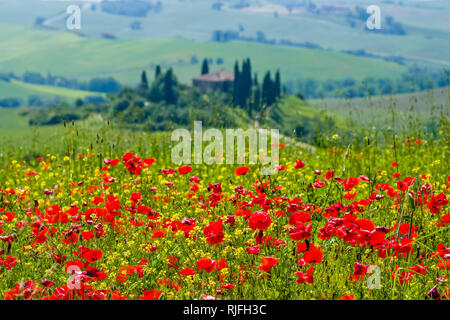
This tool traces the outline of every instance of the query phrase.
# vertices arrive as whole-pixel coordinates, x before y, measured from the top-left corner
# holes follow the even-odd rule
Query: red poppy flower
[[[302,258],[299,259],[298,264],[300,266],[302,266],[311,263],[319,263],[321,262],[323,257],[323,253],[318,249],[316,249],[315,247],[305,252]]]
[[[442,260],[440,260],[438,266],[436,266],[440,269],[445,269],[450,270],[450,260],[446,260],[444,263]]]
[[[255,230],[259,230],[263,231],[265,230],[271,225],[272,221],[270,218],[270,216],[267,212],[263,211],[255,211],[250,217],[248,222],[251,229],[255,231]]]
[[[359,184],[360,180],[358,178],[354,177],[350,177],[350,178],[344,180],[342,183],[344,187],[344,190],[348,191],[353,189],[355,186]]]
[[[179,168],[178,169],[179,174],[182,175],[186,174],[192,171],[192,167],[188,165],[184,165],[186,166],[183,166]]]
[[[260,247],[258,246],[254,246],[250,247],[247,247],[247,252],[250,254],[258,254],[260,251]]]
[[[122,295],[119,291],[115,290],[117,291],[112,291],[111,294],[111,300],[127,300],[125,295]]]
[[[296,169],[300,169],[305,167],[305,163],[300,159],[297,159],[295,164],[294,167]]]
[[[314,279],[312,275],[314,268],[314,266],[312,266],[307,269],[306,274],[304,274],[301,272],[295,272],[295,274],[300,278],[296,280],[296,282],[301,284],[307,282],[305,283],[310,283],[310,284],[314,282]]]
[[[207,238],[207,242],[210,244],[217,244],[223,242],[224,238],[223,229],[223,224],[221,220],[220,220],[216,222],[214,221],[210,222],[209,225],[204,228],[203,233]]]
[[[339,298],[339,300],[354,300],[354,296],[353,294],[350,294],[346,295],[342,296],[344,297]]]
[[[230,290],[234,288],[235,286],[235,285],[228,283],[224,284],[223,285],[222,283],[221,288],[229,289]]]
[[[158,300],[162,293],[162,291],[156,290],[152,290],[148,291],[144,291],[142,296],[140,296],[140,299],[143,300]]]
[[[180,269],[180,274],[183,275],[188,275],[192,276],[195,275],[195,270],[191,268],[186,268],[181,270]]]
[[[225,261],[225,258],[222,258],[217,261],[215,261],[215,268],[218,272],[219,271],[223,269],[228,268],[228,266]]]
[[[53,281],[47,280],[42,280],[41,283],[43,286],[48,288],[49,287],[53,286],[55,283]]]
[[[63,232],[62,242],[68,245],[77,243],[79,238],[78,233],[77,233],[72,230],[68,231]]]
[[[368,177],[364,175],[360,175],[359,177],[360,181],[367,182],[371,182],[371,181]]]
[[[249,171],[249,168],[244,166],[240,166],[242,167],[238,167],[235,171],[235,175],[239,176],[244,175]]]
[[[367,266],[363,265],[358,262],[355,262],[354,266],[354,270],[351,276],[354,280],[358,280],[362,279],[367,272],[367,271],[369,267],[367,264]]]
[[[122,156],[122,161],[128,161],[134,157],[134,153],[130,152],[127,153]]]
[[[372,246],[376,246],[382,244],[384,241],[385,233],[380,231],[374,231],[370,233],[369,238],[369,242]]]
[[[328,180],[329,180],[335,176],[335,171],[333,170],[329,171],[327,171],[325,175],[325,179]]]
[[[262,257],[261,259],[262,265],[258,266],[258,269],[264,272],[269,272],[273,266],[274,267],[277,264],[279,260],[277,258],[271,257]]]
[[[149,166],[153,164],[156,160],[153,158],[146,158],[148,159],[143,159],[143,162],[146,163],[147,166]]]
[[[202,269],[209,273],[213,271],[215,267],[215,261],[208,258],[201,258],[197,260],[197,265],[199,269]]]
[[[289,235],[292,240],[297,241],[298,241],[312,237],[311,236],[312,224],[307,225],[307,226],[302,222],[297,222],[296,226],[292,227],[289,231],[291,231]]]
[[[438,221],[437,225],[441,227],[443,227],[447,225],[450,225],[450,214],[447,214],[442,216],[440,221]]]
[[[87,261],[91,263],[97,261],[101,259],[103,254],[101,250],[90,250],[84,253],[83,253],[82,257]]]
[[[160,237],[164,238],[165,232],[164,230],[155,230],[152,236],[153,239],[158,238],[162,238]]]

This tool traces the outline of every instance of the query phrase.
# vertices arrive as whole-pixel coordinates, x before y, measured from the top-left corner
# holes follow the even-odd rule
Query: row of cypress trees
[[[272,81],[271,71],[267,71],[260,86],[257,75],[256,73],[252,79],[252,73],[251,60],[248,58],[243,60],[241,70],[239,67],[239,62],[236,60],[234,67],[234,73],[235,79],[233,89],[233,101],[234,105],[252,111],[260,111],[263,105],[272,106],[279,97],[281,97],[281,79],[279,70],[275,73],[275,77]]]
[[[263,79],[262,87],[259,84],[257,75],[256,73],[252,79],[252,73],[251,60],[248,58],[243,60],[241,70],[239,67],[239,62],[236,60],[234,67],[234,75],[235,79],[233,87],[233,104],[244,109],[259,111],[263,105],[272,106],[281,95],[281,79],[279,70],[278,69],[273,80],[270,71],[267,71]],[[207,59],[204,59],[202,63],[201,72],[202,75],[209,73],[209,67]]]
[[[252,78],[252,71],[251,60],[249,58],[242,60],[242,66],[240,69],[238,60],[234,64],[234,76],[235,80],[233,86],[232,94],[233,100],[233,105],[249,111],[250,114],[253,111],[259,112],[264,105],[269,106],[273,105],[281,95],[281,79],[279,70],[276,71],[274,79],[272,79],[271,72],[267,71],[264,77],[261,85],[259,84],[257,74]],[[158,64],[155,69],[155,80],[151,88],[155,90],[155,86],[159,87],[161,92],[162,98],[167,104],[174,104],[176,101],[176,95],[174,86],[176,86],[176,79],[171,68],[162,75],[161,68]],[[149,89],[149,85],[146,73],[144,70],[141,75],[141,82],[138,88],[146,92]],[[208,61],[204,59],[202,64],[201,75],[209,73]]]
[[[163,75],[161,71],[161,68],[158,64],[155,69],[155,74],[154,81],[151,88],[150,95],[156,98],[155,101],[163,100],[167,104],[175,104],[177,99],[176,92],[175,93],[176,80],[172,68],[168,69]],[[141,81],[139,87],[140,90],[145,91],[149,90],[149,85],[145,69],[141,75]]]

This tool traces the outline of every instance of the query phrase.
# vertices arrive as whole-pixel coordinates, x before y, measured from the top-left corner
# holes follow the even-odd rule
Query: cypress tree
[[[249,99],[251,95],[251,89],[253,84],[252,81],[252,70],[250,58],[247,58],[248,71],[247,78],[248,96]]]
[[[245,106],[246,105],[247,89],[247,79],[248,69],[246,61],[244,60],[242,64],[242,71],[240,79],[239,92],[239,104],[241,107],[241,108]]]
[[[173,72],[171,68],[166,72],[164,79],[164,85],[163,89],[164,93],[164,99],[167,105],[168,104],[173,104],[176,102],[174,90],[173,85],[173,81],[172,76]]]
[[[239,96],[239,103],[241,107],[243,107],[247,106],[248,101],[251,97],[252,80],[251,75],[251,64],[250,59],[247,59],[243,61],[242,66],[242,72],[240,81]]]
[[[157,65],[155,71],[155,80],[161,73],[161,69],[160,65]]]
[[[209,72],[209,67],[207,59],[206,58],[203,60],[201,73],[202,75],[210,73]]]
[[[148,83],[146,72],[145,69],[143,72],[142,70],[141,78],[141,82],[139,87],[142,89],[147,90],[149,88]]]
[[[233,103],[235,106],[239,105],[239,96],[240,78],[240,74],[238,61],[236,61],[234,67],[234,74],[233,93]]]
[[[259,86],[256,86],[254,91],[253,106],[253,110],[259,112],[261,108],[261,90]]]
[[[275,85],[274,91],[275,89],[274,95],[275,93],[275,98],[280,98],[281,96],[281,84],[280,73],[278,69],[275,76],[275,82],[274,87]]]
[[[262,97],[263,103],[269,106],[273,104],[275,95],[274,94],[274,84],[272,80],[271,81],[271,76],[270,71],[267,71],[263,81],[262,93]]]

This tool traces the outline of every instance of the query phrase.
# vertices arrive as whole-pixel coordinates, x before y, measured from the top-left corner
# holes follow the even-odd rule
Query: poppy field
[[[30,137],[0,145],[0,299],[66,300],[71,299],[100,300],[161,300],[306,299],[310,300],[365,299],[449,299],[450,239],[448,132],[442,129],[436,136],[391,135],[382,142],[374,133],[350,144],[337,134],[326,136],[321,146],[306,148],[284,138],[279,145],[280,163],[276,175],[262,176],[258,165],[173,165],[170,156],[170,144],[166,134],[129,132],[106,125],[98,129],[74,123],[58,127],[44,139]]]

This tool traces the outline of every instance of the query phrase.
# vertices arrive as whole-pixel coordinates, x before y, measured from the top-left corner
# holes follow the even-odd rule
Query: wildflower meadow
[[[381,144],[374,133],[348,145],[338,133],[324,138],[323,146],[306,148],[283,136],[278,144],[279,164],[274,175],[262,175],[259,165],[200,164],[173,165],[168,133],[144,133],[128,131],[106,122],[100,127],[72,122],[51,129],[41,128],[15,140],[4,138],[0,158],[0,298],[5,299],[65,300],[70,299],[103,300],[149,300],[316,299],[449,299],[448,279],[450,267],[450,217],[448,203],[450,180],[448,162],[448,132],[441,130],[437,139],[394,135]]]

